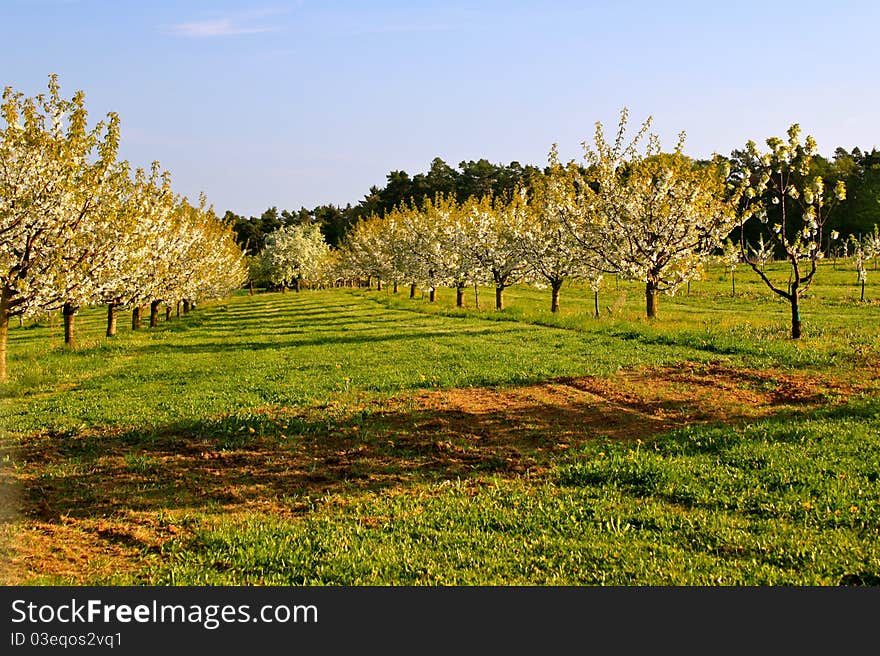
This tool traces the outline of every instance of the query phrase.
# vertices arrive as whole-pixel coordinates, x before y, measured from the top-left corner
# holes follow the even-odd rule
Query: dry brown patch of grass
[[[0,519],[6,559],[0,574],[4,583],[14,584],[52,576],[77,582],[118,572],[137,572],[165,540],[188,530],[185,518],[191,512],[224,514],[255,512],[295,517],[310,511],[321,498],[342,493],[404,487],[421,482],[472,477],[484,472],[541,477],[558,454],[592,439],[646,440],[664,431],[695,423],[738,423],[788,411],[836,403],[876,385],[868,376],[858,383],[816,373],[768,371],[686,363],[677,366],[631,369],[609,378],[579,377],[507,389],[478,388],[426,391],[349,407],[338,405],[304,409],[268,407],[261,411],[277,420],[278,433],[254,437],[243,446],[222,448],[210,433],[188,433],[172,426],[151,441],[131,441],[123,431],[84,432],[74,436],[29,436],[14,446],[16,467],[3,469],[4,497],[15,509]],[[304,428],[298,434],[284,427],[289,423]]]

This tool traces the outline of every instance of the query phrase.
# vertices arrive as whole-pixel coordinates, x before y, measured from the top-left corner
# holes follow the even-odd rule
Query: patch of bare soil
[[[795,374],[687,363],[680,366],[620,371],[614,378],[585,377],[560,379],[529,386],[499,390],[486,388],[458,389],[424,393],[415,397],[417,411],[432,410],[443,417],[435,420],[435,427],[461,434],[502,442],[516,441],[517,436],[535,432],[559,442],[600,437],[619,439],[641,439],[689,424],[713,422],[728,423],[768,416],[786,408],[817,406],[843,400],[861,389],[857,384],[806,374]]]
[[[275,434],[250,440],[242,447],[222,447],[210,429],[169,427],[157,440],[134,440],[122,433],[83,433],[76,436],[32,436],[8,449],[18,466],[1,469],[5,511],[0,518],[0,584],[14,584],[51,576],[82,582],[118,572],[135,572],[169,539],[187,532],[187,514],[196,511],[232,513],[253,511],[294,516],[308,512],[319,498],[328,494],[395,487],[426,481],[471,477],[482,472],[540,477],[559,453],[594,439],[645,440],[673,428],[702,423],[738,423],[778,413],[840,402],[877,382],[846,382],[822,375],[685,363],[677,366],[626,370],[611,378],[577,377],[506,389],[479,388],[427,391],[349,408],[334,405],[308,409],[266,408],[262,410],[278,429]]]

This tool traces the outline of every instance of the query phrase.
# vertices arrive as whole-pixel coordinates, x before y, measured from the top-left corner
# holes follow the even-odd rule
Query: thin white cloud
[[[460,31],[460,26],[436,24],[401,24],[399,25],[389,25],[370,27],[366,27],[354,30],[352,34],[382,34],[444,32]]]
[[[190,38],[206,38],[265,33],[276,31],[280,28],[276,25],[266,25],[266,19],[290,13],[297,7],[302,6],[302,0],[298,0],[280,5],[250,8],[242,11],[225,12],[212,18],[203,20],[179,23],[172,25],[165,30],[166,34]]]
[[[230,18],[200,21],[181,23],[173,25],[168,29],[167,33],[176,36],[192,38],[204,38],[263,33],[274,31],[278,28],[254,25],[249,26],[237,24]]]

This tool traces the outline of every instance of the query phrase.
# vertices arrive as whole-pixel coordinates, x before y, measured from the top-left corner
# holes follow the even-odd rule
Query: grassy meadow
[[[729,274],[716,267],[674,297],[661,297],[659,320],[645,320],[641,285],[605,278],[596,319],[592,291],[573,284],[563,287],[561,313],[550,313],[550,291],[517,285],[505,291],[505,310],[495,311],[493,289],[467,292],[465,308],[455,308],[455,290],[440,289],[435,303],[386,288],[240,294],[140,331],[130,331],[121,315],[119,336],[104,338],[104,309],[86,309],[77,317],[78,346],[65,350],[59,315],[10,327],[9,383],[0,388],[1,579],[4,584],[191,585],[238,584],[325,585],[880,585],[880,282],[870,265],[863,303],[853,262],[825,262],[801,308],[805,337],[789,340],[789,310],[748,269],[738,268],[734,295]]]

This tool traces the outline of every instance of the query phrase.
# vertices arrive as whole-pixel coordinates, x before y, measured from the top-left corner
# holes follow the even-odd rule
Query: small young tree
[[[593,314],[595,318],[600,318],[599,301],[599,294],[603,278],[603,275],[598,273],[592,272],[586,276],[587,281],[593,294]]]
[[[768,243],[765,243],[763,235],[759,235],[757,246],[747,245],[747,250],[749,254],[747,257],[747,261],[752,261],[760,267],[761,271],[764,271],[767,263],[773,259],[773,252],[772,245]]]
[[[744,257],[751,267],[771,290],[789,303],[791,315],[791,337],[796,340],[802,336],[802,322],[800,312],[800,301],[814,279],[822,256],[823,229],[830,212],[837,203],[846,198],[845,184],[839,180],[833,192],[826,191],[822,177],[811,173],[810,164],[816,150],[816,141],[809,135],[802,144],[800,137],[801,130],[799,124],[792,124],[788,130],[788,141],[773,136],[766,141],[769,151],[761,152],[753,140],[746,144],[745,170],[737,171],[742,201],[741,227],[750,219],[757,222],[761,234],[769,240],[775,251],[783,254],[789,265],[788,279],[785,283],[773,278],[755,262]],[[768,209],[775,207],[779,221],[770,222]],[[747,253],[743,236],[740,242],[742,254]]]
[[[742,255],[739,247],[729,239],[724,241],[722,253],[719,257],[721,262],[730,274],[732,289],[732,295],[736,296],[735,272],[738,265],[742,260]]]
[[[873,269],[876,271],[878,267],[878,258],[880,258],[880,231],[877,224],[873,224],[873,231],[864,236],[863,241],[863,249],[865,254],[865,258],[873,260]]]
[[[852,242],[854,255],[856,262],[857,278],[857,282],[860,286],[860,302],[864,302],[865,298],[865,286],[867,277],[865,265],[866,255],[862,244],[854,235],[850,235],[850,241]]]

